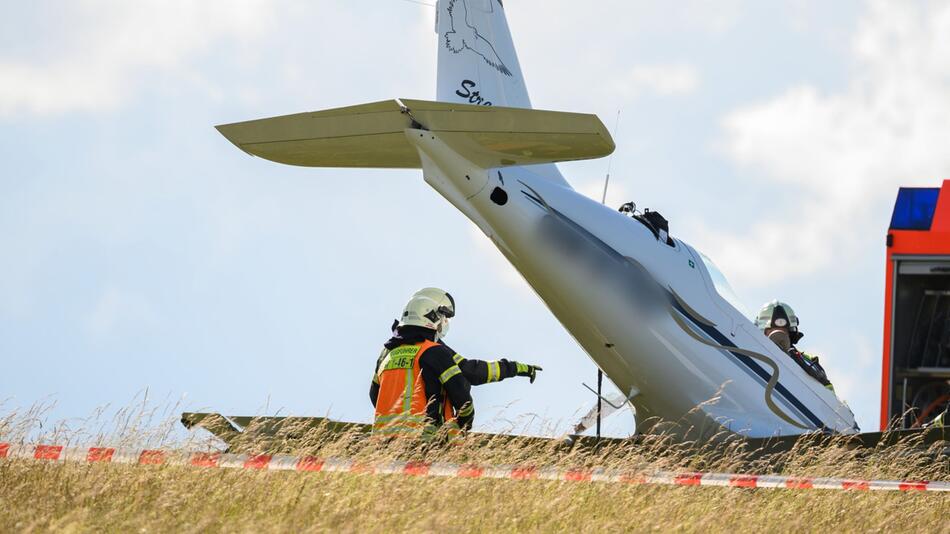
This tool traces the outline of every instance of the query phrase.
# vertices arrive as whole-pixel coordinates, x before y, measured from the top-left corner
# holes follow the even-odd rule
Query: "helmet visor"
[[[455,302],[453,297],[448,293],[444,293],[450,302],[450,306],[440,306],[437,311],[440,314],[447,318],[451,318],[455,316]]]

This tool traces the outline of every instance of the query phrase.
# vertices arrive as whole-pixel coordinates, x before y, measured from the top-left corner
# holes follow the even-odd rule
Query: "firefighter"
[[[793,309],[786,303],[777,300],[773,300],[762,307],[755,320],[756,326],[771,340],[785,352],[801,367],[811,376],[831,391],[834,391],[834,387],[827,377],[826,372],[820,364],[818,356],[800,351],[795,345],[804,335],[799,329],[799,320]]]
[[[528,377],[532,384],[542,367],[507,360],[487,361],[465,359],[442,342],[449,329],[449,321],[455,314],[455,302],[450,294],[438,288],[425,288],[412,295],[394,329],[392,338],[386,342],[378,359],[370,390],[370,398],[375,408],[374,432],[386,435],[409,434],[431,438],[442,426],[450,437],[457,436],[461,431],[470,429],[474,418],[474,406],[470,391],[471,386],[498,381],[514,376]]]
[[[941,414],[934,418],[927,426],[934,428],[943,428],[947,426],[946,423],[948,420],[947,414],[949,410],[945,410]]]

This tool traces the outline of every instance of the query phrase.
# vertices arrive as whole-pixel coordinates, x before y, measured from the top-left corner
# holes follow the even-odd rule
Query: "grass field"
[[[164,466],[54,464],[4,459],[0,464],[0,530],[7,531],[320,531],[366,531],[417,530],[431,532],[460,531],[725,531],[729,530],[950,532],[950,496],[944,494],[766,490],[727,488],[666,487],[568,482],[446,479],[324,473],[256,472]],[[950,480],[949,461],[905,446],[863,454],[834,447],[804,449],[776,457],[755,460],[739,448],[703,452],[659,439],[647,445],[578,450],[527,440],[502,440],[423,449],[410,442],[389,445],[345,435],[319,436],[302,453],[376,461],[394,458],[435,461],[605,467],[641,472],[653,469],[698,470],[842,477]],[[57,440],[72,436],[112,445],[157,445],[197,448],[208,444],[167,442],[167,428],[126,425],[114,436],[56,428]],[[12,416],[0,421],[0,441],[22,440],[30,429],[29,418]]]

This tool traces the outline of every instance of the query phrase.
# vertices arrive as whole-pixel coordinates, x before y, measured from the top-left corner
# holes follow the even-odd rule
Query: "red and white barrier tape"
[[[287,455],[255,455],[212,453],[189,453],[159,450],[121,449],[100,447],[76,448],[52,445],[20,446],[0,442],[0,458],[37,460],[54,462],[107,463],[150,465],[165,465],[256,470],[314,472],[337,472],[375,474],[399,474],[413,476],[523,480],[552,480],[572,482],[595,482],[660,485],[741,487],[746,488],[851,490],[868,491],[930,491],[943,492],[950,491],[950,482],[876,480],[713,473],[690,473],[658,472],[650,474],[634,474],[602,469],[564,469],[553,467],[541,468],[526,466],[487,466],[397,461],[374,464],[366,464],[339,458],[294,457]]]

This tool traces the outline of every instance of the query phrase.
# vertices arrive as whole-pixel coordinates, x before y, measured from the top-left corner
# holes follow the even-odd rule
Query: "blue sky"
[[[53,418],[83,417],[106,404],[122,406],[147,388],[154,399],[230,413],[288,413],[367,421],[372,416],[366,389],[379,348],[408,295],[422,286],[444,286],[459,302],[448,343],[468,357],[517,359],[545,366],[538,383],[515,380],[476,389],[478,427],[498,429],[533,421],[563,428],[593,403],[580,381],[594,382],[595,367],[516,273],[467,220],[424,184],[418,172],[291,168],[248,157],[215,132],[214,124],[400,97],[434,97],[436,38],[432,8],[398,0],[305,1],[92,1],[65,3],[46,1],[9,4],[0,23],[0,357],[0,395],[5,411],[54,398]],[[791,302],[801,316],[805,350],[816,351],[865,430],[877,428],[884,268],[884,238],[896,189],[902,185],[937,185],[950,175],[950,99],[950,8],[941,2],[704,2],[509,0],[505,5],[532,99],[538,108],[595,112],[612,128],[618,108],[621,115],[608,204],[630,201],[663,212],[674,233],[714,258],[750,310],[775,297]],[[607,160],[561,166],[575,188],[598,197]],[[629,415],[610,422],[614,434],[629,430]]]

